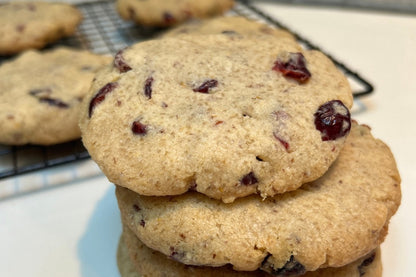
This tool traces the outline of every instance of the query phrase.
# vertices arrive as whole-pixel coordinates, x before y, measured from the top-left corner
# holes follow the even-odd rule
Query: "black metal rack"
[[[63,45],[90,50],[100,54],[115,54],[118,50],[134,43],[154,37],[160,33],[162,29],[138,26],[133,23],[122,20],[118,15],[114,7],[114,1],[108,0],[83,3],[77,5],[84,15],[84,19],[76,34],[70,38],[62,39],[51,47]],[[39,146],[35,145],[15,146],[0,145],[0,188],[4,179],[30,172],[83,160],[89,158],[89,154],[83,146],[81,140],[76,140],[71,142],[50,146]],[[298,34],[292,31],[275,19],[257,9],[247,1],[239,1],[230,13],[261,21],[276,27],[284,29],[292,33],[303,46],[310,49],[320,49],[315,45]],[[373,91],[373,86],[361,76],[331,56],[330,57],[352,82],[357,83],[360,88],[353,93],[356,98],[369,94]],[[0,56],[0,63],[8,59]],[[20,194],[19,189],[15,189],[14,194]]]

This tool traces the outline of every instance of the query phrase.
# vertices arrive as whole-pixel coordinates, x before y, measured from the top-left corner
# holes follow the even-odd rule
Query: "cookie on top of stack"
[[[227,32],[200,35],[191,33],[139,43],[117,53],[113,64],[98,73],[81,110],[80,125],[84,145],[110,181],[114,182],[124,229],[120,244],[118,262],[123,276],[261,276],[382,276],[379,246],[386,236],[389,221],[401,202],[400,177],[390,150],[384,143],[372,137],[369,127],[351,120],[352,94],[346,79],[326,56],[317,51],[304,50],[290,37],[231,30],[227,26]]]

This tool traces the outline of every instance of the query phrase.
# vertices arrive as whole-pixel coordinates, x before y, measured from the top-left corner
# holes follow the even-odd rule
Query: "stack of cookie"
[[[389,221],[401,202],[400,179],[391,151],[382,141],[373,138],[368,127],[351,120],[352,94],[346,79],[326,56],[319,52],[303,50],[292,38],[259,33],[248,35],[230,30],[215,34],[187,34],[139,43],[117,53],[113,64],[97,74],[87,98],[83,101],[80,123],[84,145],[110,181],[115,184],[124,230],[117,255],[122,276],[317,276],[382,276],[379,246],[386,236]]]

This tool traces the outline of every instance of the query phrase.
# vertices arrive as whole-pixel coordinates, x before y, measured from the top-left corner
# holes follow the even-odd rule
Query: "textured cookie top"
[[[197,1],[187,0],[117,0],[116,6],[118,11],[122,18],[134,21],[139,24],[153,26],[169,26],[177,24],[193,18],[206,18],[222,14],[233,7],[234,3],[234,0],[201,0]]]
[[[176,195],[192,189],[227,202],[232,202],[235,198],[258,192],[265,197],[297,188],[302,184],[320,177],[337,156],[348,132],[350,122],[348,109],[352,103],[352,95],[346,79],[322,53],[315,51],[304,51],[292,40],[268,36],[260,37],[262,44],[245,37],[223,34],[221,35],[191,36],[150,41],[138,44],[118,53],[112,66],[98,75],[84,104],[81,119],[84,145],[111,182],[145,195]],[[275,67],[290,56],[288,71],[280,70]],[[297,78],[306,76],[306,69],[311,76],[307,81]],[[331,126],[322,126],[326,122]]]
[[[262,23],[239,16],[221,16],[210,19],[202,20],[193,20],[174,28],[164,33],[162,36],[167,37],[176,36],[186,34],[201,34],[199,35],[211,34],[230,33],[248,35],[256,35],[261,34],[266,35],[270,35],[278,37],[285,37],[295,39],[293,35],[285,30],[274,28]]]
[[[164,277],[198,277],[202,276],[207,277],[262,277],[273,276],[263,271],[258,270],[249,272],[235,271],[229,266],[219,267],[204,267],[188,266],[145,246],[134,234],[131,230],[124,226],[122,236],[120,239],[117,256],[118,266],[122,277],[137,277],[141,276]],[[311,277],[381,277],[382,268],[380,247],[371,252],[367,255],[345,266],[336,268],[326,268],[311,272],[295,276]],[[284,276],[289,276],[289,272],[282,272],[274,276],[283,275]]]
[[[39,49],[43,47],[47,44],[60,38],[71,35],[75,32],[76,28],[82,19],[82,15],[80,11],[73,6],[63,3],[33,2],[14,2],[0,5],[0,55],[5,55],[14,54],[26,49],[34,48]]]
[[[388,147],[382,142],[373,138],[368,127],[353,125],[350,135],[338,158],[325,175],[316,181],[309,183],[294,191],[285,193],[262,201],[259,196],[250,196],[238,199],[229,205],[194,192],[174,197],[151,197],[141,196],[125,188],[117,187],[116,193],[123,221],[147,246],[186,264],[218,266],[232,264],[237,270],[253,270],[260,268],[271,273],[282,272],[294,267],[298,272],[316,270],[323,267],[338,267],[347,264],[368,253],[382,242],[386,234],[390,218],[396,211],[401,201],[400,177],[393,157]]]
[[[32,50],[25,52],[12,61],[3,63],[0,67],[0,124],[2,128],[0,135],[0,143],[18,145],[29,143],[36,144],[53,144],[66,141],[80,137],[80,131],[78,126],[79,110],[82,98],[87,94],[96,71],[111,62],[111,58],[97,55],[84,51],[65,48],[60,48],[45,52],[40,52]]]

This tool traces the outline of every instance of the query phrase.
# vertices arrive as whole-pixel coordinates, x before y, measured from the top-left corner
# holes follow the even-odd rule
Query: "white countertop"
[[[415,260],[413,251],[416,247],[416,221],[414,215],[416,207],[416,128],[414,112],[416,103],[416,83],[413,79],[416,75],[416,17],[393,14],[386,14],[347,10],[324,9],[288,6],[268,3],[256,4],[263,10],[316,44],[362,75],[375,85],[375,92],[362,100],[368,110],[354,116],[359,122],[371,125],[374,135],[387,143],[395,155],[402,178],[402,204],[398,212],[391,221],[388,237],[382,246],[384,277],[405,277],[414,276],[413,264]],[[0,276],[59,276],[108,277],[118,276],[115,257],[117,243],[121,228],[118,210],[114,194],[114,188],[102,174],[95,174],[69,181],[67,185],[6,200],[0,201]],[[73,166],[89,167],[93,171],[98,170],[94,163],[89,160],[57,168],[53,171],[64,171]],[[14,180],[0,180],[0,185]],[[38,173],[24,176],[30,178]]]

